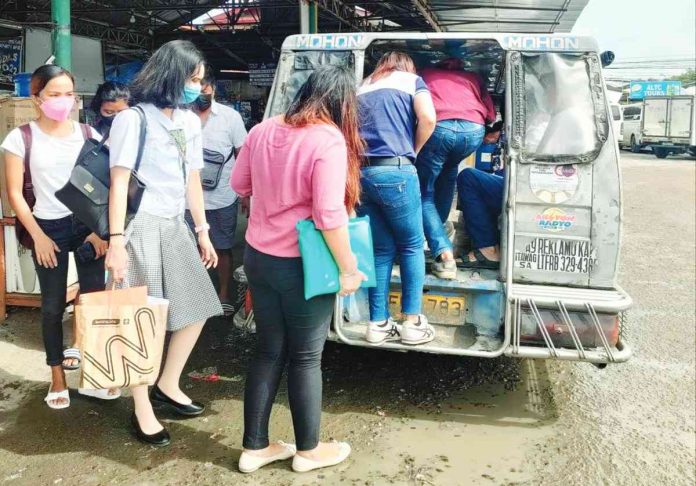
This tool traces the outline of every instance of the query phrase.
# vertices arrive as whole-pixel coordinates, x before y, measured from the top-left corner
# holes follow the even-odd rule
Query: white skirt
[[[194,236],[185,221],[183,214],[173,218],[163,218],[140,211],[130,223],[125,234],[129,261],[128,268],[123,287],[148,286],[148,295],[169,300],[168,331],[176,331],[201,321],[223,314],[222,305],[200,256]]]

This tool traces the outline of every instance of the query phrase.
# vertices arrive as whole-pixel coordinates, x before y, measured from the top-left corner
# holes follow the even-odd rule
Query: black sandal
[[[476,260],[474,261],[469,260],[469,254],[466,254],[463,259],[462,268],[480,269],[489,269],[494,270],[499,268],[500,262],[487,259],[478,249],[474,249],[473,253]]]

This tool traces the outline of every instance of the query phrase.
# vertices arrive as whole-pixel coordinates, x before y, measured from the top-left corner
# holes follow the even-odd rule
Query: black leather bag
[[[100,142],[90,138],[85,143],[71,173],[71,177],[66,185],[55,193],[57,199],[73,212],[74,216],[101,238],[109,240],[109,218],[108,211],[110,180],[109,150],[104,139]],[[130,175],[126,216],[126,227],[135,216],[141,203],[146,186],[139,176],[138,172],[142,158],[147,128],[146,118],[141,108],[137,106],[132,108],[140,115],[140,129],[138,150],[135,165]]]
[[[219,184],[223,169],[225,165],[232,157],[234,153],[234,148],[232,148],[231,152],[227,158],[219,152],[207,149],[203,150],[204,166],[200,173],[202,189],[206,190],[214,190]]]

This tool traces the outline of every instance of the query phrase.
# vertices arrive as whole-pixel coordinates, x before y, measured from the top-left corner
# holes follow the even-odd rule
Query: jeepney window
[[[291,67],[285,80],[277,89],[271,109],[271,116],[275,116],[285,111],[291,103],[299,90],[316,68],[322,65],[354,66],[354,57],[352,51],[298,51],[293,53],[291,58],[286,62],[291,63]]]
[[[587,57],[580,54],[541,53],[541,54],[523,54],[526,115],[524,134],[524,151],[527,158],[539,160],[581,156],[589,161],[595,157],[603,143],[599,132],[596,101],[593,96],[593,88],[600,89],[592,85]],[[604,124],[607,117],[603,115]]]

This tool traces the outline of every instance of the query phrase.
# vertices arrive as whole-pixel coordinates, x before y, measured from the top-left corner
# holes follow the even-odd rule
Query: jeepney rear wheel
[[[637,143],[635,135],[631,135],[630,144],[630,148],[632,153],[640,153],[640,145],[638,144]]]

